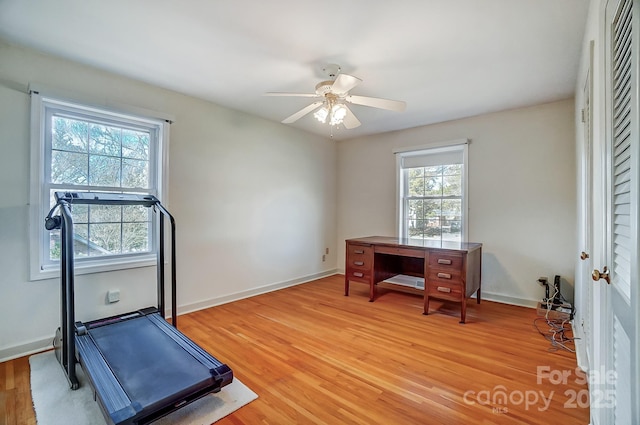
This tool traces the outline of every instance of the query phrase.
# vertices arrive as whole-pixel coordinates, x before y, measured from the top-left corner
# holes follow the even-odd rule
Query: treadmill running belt
[[[144,409],[159,403],[168,398],[177,399],[213,382],[211,371],[189,354],[171,338],[144,316],[136,318],[92,329],[89,332],[102,353],[112,371],[131,400],[135,400]]]

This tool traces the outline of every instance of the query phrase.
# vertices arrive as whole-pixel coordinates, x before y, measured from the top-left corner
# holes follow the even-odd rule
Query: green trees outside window
[[[150,130],[96,122],[89,119],[52,114],[50,132],[50,198],[53,205],[53,193],[63,187],[67,190],[79,190],[136,191],[145,192],[151,188],[150,147],[152,136]],[[77,257],[89,257],[147,252],[151,251],[150,240],[150,213],[147,208],[134,206],[102,206],[78,205],[72,207],[74,222],[74,252]],[[51,232],[50,237],[50,260],[59,259],[60,252],[59,232]]]
[[[442,165],[411,168],[404,169],[407,186],[405,224],[409,238],[436,240],[447,240],[460,241],[462,228],[462,176],[463,168],[462,164]]]

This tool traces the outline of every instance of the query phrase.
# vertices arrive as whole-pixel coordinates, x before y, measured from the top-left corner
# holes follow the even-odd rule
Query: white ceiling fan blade
[[[287,123],[292,123],[303,117],[305,115],[309,113],[324,103],[322,102],[315,102],[302,109],[288,117],[283,120],[282,123],[289,124]]]
[[[379,98],[368,97],[364,96],[350,95],[345,98],[347,102],[355,104],[383,109],[396,111],[401,112],[406,109],[406,102],[402,101],[398,101]]]
[[[359,84],[362,80],[356,77],[346,74],[339,74],[336,78],[331,88],[331,91],[336,94],[341,95],[346,94],[350,90]]]
[[[352,129],[357,127],[361,125],[361,123],[349,108],[345,105],[344,106],[347,112],[343,120],[343,125],[344,125],[346,129]]]
[[[298,93],[278,92],[267,92],[262,95],[265,96],[271,96],[302,97],[319,97],[319,95],[310,93]]]

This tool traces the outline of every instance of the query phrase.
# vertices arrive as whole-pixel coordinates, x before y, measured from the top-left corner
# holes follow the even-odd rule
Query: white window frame
[[[49,253],[49,233],[44,226],[44,219],[49,210],[49,184],[46,171],[50,170],[51,153],[48,149],[45,137],[45,120],[50,110],[66,110],[92,117],[113,120],[123,123],[136,123],[153,128],[157,135],[156,146],[150,147],[150,172],[151,188],[147,191],[162,200],[167,197],[167,158],[169,138],[169,127],[172,119],[165,114],[147,110],[119,105],[115,107],[105,106],[93,106],[97,104],[86,101],[76,101],[74,97],[66,96],[41,94],[42,89],[30,87],[31,101],[31,140],[30,225],[30,280],[48,279],[58,277],[60,273],[59,262],[48,261]],[[157,248],[156,231],[151,229],[150,253],[87,258],[75,262],[75,274],[84,274],[156,265],[157,259],[156,252]],[[89,186],[82,186],[77,190],[86,190]],[[100,190],[99,186],[92,190]]]
[[[462,197],[461,242],[468,242],[468,149],[469,139],[457,139],[455,140],[433,143],[427,145],[414,147],[400,148],[393,151],[396,156],[397,196],[397,208],[396,221],[398,225],[397,229],[399,238],[407,238],[408,232],[405,225],[405,198],[407,185],[405,181],[403,163],[405,158],[434,154],[438,154],[450,151],[462,151],[463,158],[462,175]]]

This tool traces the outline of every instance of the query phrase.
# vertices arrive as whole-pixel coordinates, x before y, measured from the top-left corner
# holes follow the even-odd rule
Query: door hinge
[[[581,122],[584,123],[586,122],[585,111],[585,109],[581,109]]]

